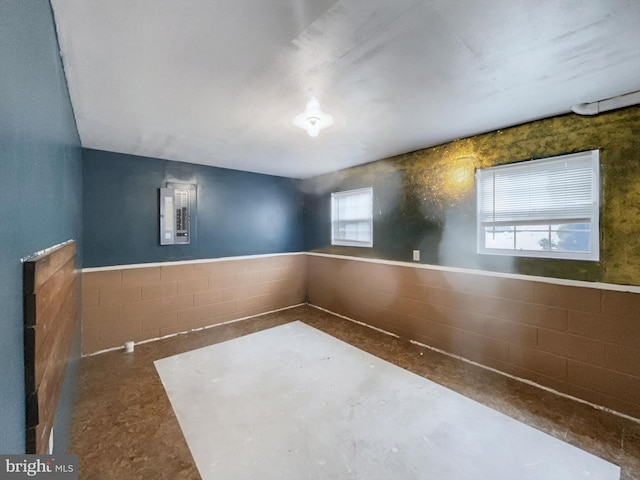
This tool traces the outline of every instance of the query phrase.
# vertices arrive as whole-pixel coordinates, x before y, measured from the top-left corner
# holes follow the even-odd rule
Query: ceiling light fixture
[[[332,115],[326,113],[321,110],[319,102],[316,97],[312,96],[307,103],[305,111],[297,115],[293,120],[293,124],[298,127],[306,130],[309,136],[313,137],[317,137],[321,129],[329,127],[334,123]]]

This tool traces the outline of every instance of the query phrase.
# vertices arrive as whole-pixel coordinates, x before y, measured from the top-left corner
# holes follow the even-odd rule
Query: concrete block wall
[[[82,276],[82,323],[83,353],[87,354],[121,345],[130,340],[137,342],[259,314],[303,303],[305,299],[306,258],[300,254],[231,258],[208,261],[179,262],[144,265],[84,269]]]
[[[563,285],[535,277],[531,280],[523,276],[509,278],[487,274],[431,268],[425,265],[397,264],[311,253],[307,257],[307,295],[309,303],[362,322],[445,351],[584,400],[640,419],[640,292],[611,290],[602,285],[579,282]]]

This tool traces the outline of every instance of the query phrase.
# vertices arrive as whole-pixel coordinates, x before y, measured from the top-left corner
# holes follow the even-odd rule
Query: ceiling
[[[521,123],[569,112],[572,104],[595,101],[640,90],[640,0],[92,0],[51,0],[69,89],[83,147],[297,178],[309,177]],[[318,98],[324,111],[333,115],[335,123],[314,139],[291,123],[312,95]]]

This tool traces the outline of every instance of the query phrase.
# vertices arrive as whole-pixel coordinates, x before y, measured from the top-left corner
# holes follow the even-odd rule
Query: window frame
[[[364,187],[350,190],[331,193],[331,203],[330,207],[331,225],[331,245],[371,248],[373,247],[373,187]],[[371,210],[367,218],[352,220],[355,222],[367,221],[369,223],[370,233],[370,239],[367,241],[362,241],[350,239],[337,239],[336,236],[337,232],[336,225],[340,220],[335,218],[337,205],[341,198],[347,197],[351,195],[361,194],[365,192],[369,194],[371,206]]]
[[[599,149],[555,156],[480,169],[476,170],[476,188],[477,192],[476,203],[476,242],[478,254],[525,257],[575,260],[600,261],[600,210],[601,198]],[[592,168],[591,183],[591,204],[590,215],[584,218],[568,217],[564,219],[528,220],[490,223],[482,221],[482,193],[481,183],[484,172],[491,172],[520,169],[524,170],[533,163],[540,164],[547,163],[551,164],[581,157],[586,159],[587,156]],[[494,226],[512,227],[514,231],[519,227],[535,225],[546,226],[557,226],[573,224],[586,224],[590,224],[590,234],[589,239],[590,251],[529,250],[525,249],[507,249],[486,247],[485,227],[493,225]],[[493,193],[495,199],[495,189]]]

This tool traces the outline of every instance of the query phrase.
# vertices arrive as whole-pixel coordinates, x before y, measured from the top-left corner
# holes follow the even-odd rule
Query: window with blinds
[[[478,253],[536,257],[592,260],[599,261],[599,150],[590,151],[477,170],[477,210]]]
[[[373,246],[373,192],[371,187],[332,193],[331,197],[332,219],[332,245],[371,247]]]

